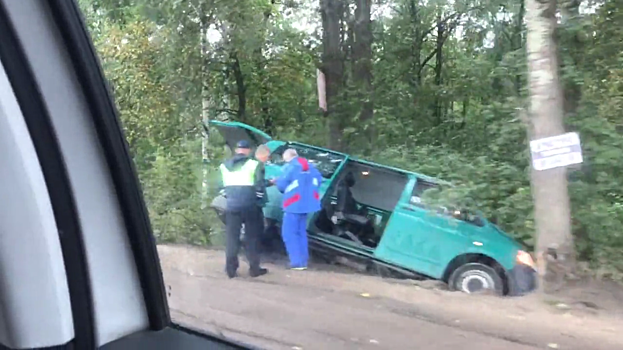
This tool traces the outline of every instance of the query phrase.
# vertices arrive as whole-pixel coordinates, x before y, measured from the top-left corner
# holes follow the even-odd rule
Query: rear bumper
[[[530,267],[523,265],[518,264],[513,267],[508,273],[509,296],[519,296],[527,294],[535,290],[537,286],[537,272]]]

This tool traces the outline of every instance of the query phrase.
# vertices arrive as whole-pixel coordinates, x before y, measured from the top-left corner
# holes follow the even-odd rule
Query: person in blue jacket
[[[284,213],[282,225],[282,236],[290,262],[290,268],[297,270],[306,270],[309,258],[308,241],[306,229],[307,223],[307,214],[321,210],[319,190],[322,180],[322,176],[315,166],[306,159],[298,156],[295,149],[287,149],[282,155],[287,164],[283,168],[283,174],[274,181],[279,191],[283,193],[283,199],[282,206]]]

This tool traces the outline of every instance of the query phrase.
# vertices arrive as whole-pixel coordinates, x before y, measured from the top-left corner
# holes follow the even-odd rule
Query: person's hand
[[[270,180],[269,178],[269,183],[274,185],[276,183],[277,179],[275,178],[271,178]]]

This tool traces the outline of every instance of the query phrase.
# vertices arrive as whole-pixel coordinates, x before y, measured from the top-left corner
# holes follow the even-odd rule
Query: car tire
[[[502,296],[504,288],[502,279],[495,269],[487,265],[480,263],[467,263],[454,270],[448,281],[449,289],[455,291],[459,291],[470,294],[477,293],[481,293],[489,291]]]

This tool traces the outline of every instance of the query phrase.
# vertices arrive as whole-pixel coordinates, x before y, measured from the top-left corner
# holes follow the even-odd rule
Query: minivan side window
[[[452,208],[441,206],[434,208],[422,202],[422,197],[425,191],[433,188],[437,188],[438,184],[418,179],[412,193],[409,204],[422,208],[430,210],[435,210],[438,214],[460,220],[479,227],[484,227],[484,222],[480,216],[468,210],[459,210]]]
[[[425,181],[418,179],[413,189],[412,194],[410,200],[410,204],[414,205],[419,207],[429,209],[422,201],[422,196],[424,192],[430,189],[438,187],[438,185],[434,183]]]

